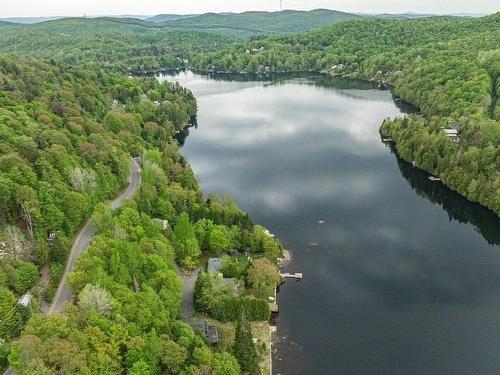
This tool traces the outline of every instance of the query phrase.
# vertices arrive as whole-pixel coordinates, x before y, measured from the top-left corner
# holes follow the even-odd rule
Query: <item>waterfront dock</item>
[[[299,280],[303,278],[303,274],[301,273],[281,273],[280,276],[284,278],[291,278]]]

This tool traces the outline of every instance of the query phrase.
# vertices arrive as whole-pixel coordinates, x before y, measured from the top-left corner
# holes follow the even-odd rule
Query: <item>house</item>
[[[30,293],[26,293],[19,299],[17,303],[20,305],[25,306],[23,307],[28,307],[31,301],[32,296]]]
[[[212,325],[208,325],[207,321],[201,320],[192,320],[187,322],[187,324],[191,326],[193,330],[200,332],[205,339],[211,344],[217,344],[218,342],[218,334],[217,327]]]
[[[169,224],[168,220],[164,219],[157,218],[153,218],[152,220],[154,224],[162,230],[166,230],[168,228]]]
[[[218,273],[222,267],[222,262],[221,258],[211,258],[208,260],[207,271],[207,272],[212,273]]]
[[[450,140],[454,141],[458,141],[459,139],[458,130],[456,129],[445,129],[443,130],[445,134]]]

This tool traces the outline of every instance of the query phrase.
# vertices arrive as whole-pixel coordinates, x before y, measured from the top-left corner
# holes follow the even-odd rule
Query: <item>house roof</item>
[[[30,293],[26,293],[18,300],[18,304],[23,305],[21,306],[27,307],[29,304],[31,300],[32,295]]]
[[[210,273],[219,272],[222,266],[222,262],[221,258],[211,258],[208,260],[207,271]]]

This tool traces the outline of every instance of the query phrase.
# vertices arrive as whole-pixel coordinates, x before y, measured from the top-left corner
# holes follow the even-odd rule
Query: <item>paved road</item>
[[[68,273],[72,271],[75,262],[79,254],[83,251],[87,249],[92,238],[93,232],[92,228],[88,220],[87,220],[77,235],[72,246],[64,272],[54,298],[53,303],[48,312],[51,313],[62,312],[65,302],[72,300],[73,294],[68,284],[67,279]],[[128,186],[117,198],[110,202],[109,206],[112,210],[117,208],[125,200],[132,197],[135,192],[140,185],[140,169],[138,164],[134,159],[130,158],[129,161],[129,171]],[[9,367],[4,371],[2,375],[13,375],[13,370]]]
[[[183,274],[178,268],[178,274],[182,281],[183,285],[181,307],[181,314],[184,320],[188,320],[192,318],[194,311],[194,303],[193,299],[194,295],[194,287],[198,274],[202,269],[201,265],[189,275]]]
[[[48,313],[62,312],[64,305],[64,303],[72,300],[73,294],[68,284],[67,275],[72,271],[77,258],[80,253],[88,248],[93,236],[93,229],[88,219],[77,235],[72,246],[66,265],[64,272],[50,308]],[[140,184],[140,171],[139,166],[135,160],[130,157],[129,164],[129,184],[125,191],[121,194],[108,205],[112,209],[116,209],[125,200],[132,197]]]

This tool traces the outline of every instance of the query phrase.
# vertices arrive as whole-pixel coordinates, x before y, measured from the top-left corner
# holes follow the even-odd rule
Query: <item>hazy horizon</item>
[[[243,1],[227,0],[214,0],[209,3],[190,1],[172,0],[167,2],[160,0],[149,0],[143,1],[139,4],[133,0],[113,1],[93,0],[68,2],[63,0],[48,0],[41,3],[34,0],[21,0],[13,2],[1,0],[0,18],[68,17],[76,17],[86,15],[90,17],[107,15],[124,16],[152,16],[160,14],[178,14],[182,15],[231,12],[238,13],[249,11],[280,11],[280,0],[247,0]],[[477,14],[494,13],[498,10],[491,1],[478,0],[473,3],[462,0],[444,0],[437,3],[432,0],[404,0],[391,2],[376,0],[371,1],[365,0],[283,0],[283,10],[311,10],[321,8],[351,13],[400,13],[441,14],[464,13]]]

